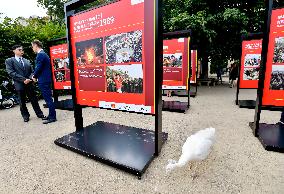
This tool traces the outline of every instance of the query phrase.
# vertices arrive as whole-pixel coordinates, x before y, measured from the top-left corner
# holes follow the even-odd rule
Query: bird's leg
[[[199,176],[197,172],[197,165],[195,165],[194,169],[191,171],[193,172],[192,176],[192,180],[194,180]],[[198,161],[198,167],[200,163]]]
[[[193,169],[192,168],[192,164],[190,162],[189,164],[189,170]]]

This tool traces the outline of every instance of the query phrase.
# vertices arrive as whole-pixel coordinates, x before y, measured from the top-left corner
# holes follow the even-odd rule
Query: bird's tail
[[[168,165],[166,167],[166,171],[167,173],[171,171],[176,168],[181,166],[177,161],[173,160],[168,160]]]

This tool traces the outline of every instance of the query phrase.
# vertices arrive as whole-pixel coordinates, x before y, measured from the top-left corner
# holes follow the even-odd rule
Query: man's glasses
[[[19,51],[24,51],[24,49],[16,49]]]

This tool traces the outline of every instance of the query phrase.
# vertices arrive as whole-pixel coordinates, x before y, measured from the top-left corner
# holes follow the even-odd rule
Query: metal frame
[[[190,83],[190,85],[195,87],[195,92],[194,90],[192,95],[191,93],[191,97],[196,97],[198,90],[197,78],[198,72],[198,58],[197,59],[196,70],[195,74],[196,72],[196,82],[194,83]],[[198,53],[199,47],[196,45],[191,45],[190,51],[191,50],[196,50],[197,52],[197,57],[198,57]]]
[[[259,33],[251,33],[244,35],[242,35],[241,39],[241,43],[244,41],[254,40],[259,39],[263,39],[263,33],[261,32]],[[239,102],[239,93],[241,89],[247,90],[248,89],[258,89],[256,88],[240,88],[240,83],[241,67],[241,63],[239,66],[238,76],[237,87],[236,95],[236,99],[235,101],[236,105],[240,105]],[[240,50],[241,56],[242,58],[242,44],[241,45]],[[254,108],[253,106],[252,108]]]
[[[159,64],[162,64],[163,38],[162,40],[162,12],[161,10],[162,0],[156,0],[152,3],[155,3],[155,18],[154,22],[155,26],[155,57],[155,99],[154,103],[155,109],[155,114],[152,116],[155,116],[155,150],[153,156],[149,162],[141,172],[122,166],[115,162],[107,159],[104,159],[98,156],[92,156],[90,155],[65,145],[60,145],[61,146],[81,154],[105,163],[133,174],[138,175],[139,179],[151,162],[154,156],[158,156],[161,150],[163,142],[165,141],[165,133],[162,132],[162,91],[163,71],[163,67]],[[74,105],[74,113],[76,132],[74,133],[80,133],[84,128],[82,109],[84,106],[78,104],[77,101],[75,81],[74,63],[73,56],[73,51],[71,43],[70,24],[70,17],[79,14],[107,5],[117,2],[119,1],[117,0],[80,12],[76,12],[76,9],[95,1],[93,0],[73,0],[73,1],[66,3],[64,7],[65,11],[65,17],[67,29],[67,42],[69,50],[70,71],[71,83],[72,97]],[[56,139],[55,143],[59,146],[59,144]]]
[[[60,90],[55,89],[53,75],[54,77],[52,70],[51,72],[52,82],[52,86],[54,101],[56,110],[57,109],[64,110],[68,110],[72,111],[73,109],[73,104],[72,99],[68,99],[60,101],[59,101],[58,97],[59,97],[58,91]],[[50,55],[50,47],[66,43],[67,39],[66,37],[62,37],[60,38],[59,38],[48,41],[47,45],[48,47],[48,52]],[[44,107],[47,108],[47,106],[48,105],[44,104]],[[51,64],[52,66],[52,61]]]
[[[251,125],[253,132],[256,137],[258,136],[258,133],[260,121],[260,116],[262,108],[263,89],[264,89],[265,76],[267,60],[267,56],[269,43],[270,29],[271,20],[271,16],[273,8],[273,0],[266,0],[266,8],[267,8],[266,12],[266,16],[267,20],[265,20],[265,29],[263,37],[262,52],[262,60],[260,68],[259,79],[259,83],[257,92],[257,96],[256,103],[254,121],[252,125]],[[268,107],[272,107],[274,106],[270,106]]]
[[[262,61],[260,69],[259,86],[258,86],[256,103],[254,121],[248,124],[252,128],[254,136],[258,137],[259,140],[263,146],[267,151],[271,151],[284,152],[284,127],[281,123],[276,124],[272,124],[260,123],[260,116],[262,110],[269,110],[274,109],[272,108],[284,111],[284,107],[270,106],[263,106],[262,103],[263,93],[265,81],[265,77],[267,60],[268,46],[269,46],[270,30],[272,11],[274,8],[274,0],[266,0],[266,16],[267,20],[265,22],[265,30],[262,47]]]
[[[50,56],[50,47],[55,46],[61,44],[63,43],[61,42],[65,42],[66,43],[67,38],[65,37],[61,37],[63,38],[59,38],[48,41],[47,45],[48,47],[48,53]],[[54,86],[54,83],[53,74],[51,70],[52,83],[52,87],[54,100],[56,102],[58,102],[58,99],[59,95],[57,91]],[[51,64],[52,66],[52,63]]]
[[[192,31],[190,30],[181,30],[183,31],[178,31],[163,33],[163,40],[168,40],[178,38],[189,38],[191,39]],[[187,110],[190,106],[190,74],[190,69],[188,69],[188,76],[189,74],[187,81],[187,87],[188,85],[187,93],[186,98],[187,96]],[[189,63],[188,66],[191,67],[191,40],[190,41],[188,47],[188,51],[189,51],[188,55],[189,59]],[[186,112],[186,110],[184,110],[180,111],[179,108],[175,108],[173,109],[165,109],[163,110],[174,112]],[[170,89],[168,90],[173,90],[182,91],[181,89]],[[162,68],[163,71],[163,66],[161,66]],[[174,101],[177,102],[179,101]],[[160,64],[162,64],[161,62]],[[166,90],[165,88],[164,90]]]

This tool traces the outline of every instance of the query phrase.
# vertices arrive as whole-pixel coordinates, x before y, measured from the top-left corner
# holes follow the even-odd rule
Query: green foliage
[[[65,26],[55,22],[51,22],[48,18],[31,18],[27,19],[23,18],[18,18],[14,20],[9,18],[4,18],[2,23],[0,23],[0,85],[4,81],[9,79],[5,69],[5,60],[10,57],[15,56],[11,49],[12,46],[16,44],[20,44],[24,47],[25,53],[24,57],[30,60],[33,65],[36,56],[33,52],[31,46],[31,42],[35,39],[42,41],[44,45],[44,49],[47,50],[47,42],[53,39],[65,36]]]
[[[259,32],[263,30],[265,9],[264,8],[264,0],[186,0],[164,0],[164,8],[163,12],[164,18],[164,31],[171,31],[189,29],[193,30],[192,43],[198,45],[201,57],[206,58],[210,57],[213,71],[218,66],[226,67],[225,61],[229,59],[234,59],[236,60],[240,58],[241,38],[242,34],[250,32]]]
[[[258,32],[263,30],[264,16],[265,12],[263,0],[183,0],[163,0],[163,10],[164,30],[165,32],[178,30],[191,29],[193,32],[192,43],[199,46],[199,53],[203,59],[209,57],[213,66],[220,65],[227,65],[223,62],[229,59],[239,59],[240,57],[241,35],[249,32]],[[48,14],[54,19],[64,21],[64,3],[71,1],[69,0],[37,0],[39,5],[48,10]],[[77,10],[85,9],[108,2],[110,0],[98,0]]]
[[[233,59],[237,60],[240,58],[241,42],[241,36],[243,33],[263,31],[264,16],[265,12],[264,5],[265,0],[163,0],[163,10],[164,32],[179,30],[189,29],[193,30],[192,43],[198,46],[200,59],[210,58],[212,64],[211,68],[214,72],[217,66],[225,67],[227,59]],[[6,18],[0,23],[0,83],[7,79],[4,62],[6,58],[13,56],[11,48],[14,44],[23,44],[25,51],[25,57],[33,62],[35,55],[30,47],[31,40],[40,39],[46,46],[48,40],[66,36],[64,20],[64,3],[71,1],[69,0],[37,0],[39,6],[47,9],[48,18],[31,18],[27,19],[21,18],[14,20]],[[102,4],[111,0],[98,0],[76,10],[78,11]],[[284,1],[279,0],[278,5],[283,7]]]
[[[71,0],[37,0],[38,5],[46,9],[47,9],[47,14],[53,18],[55,20],[61,21],[63,20],[65,16],[64,9],[64,3],[65,3]]]
[[[65,14],[64,9],[64,4],[71,1],[72,0],[37,0],[38,5],[46,9],[47,9],[47,14],[51,17],[53,21],[58,21],[56,22],[64,23]],[[80,12],[80,10],[84,10],[100,5],[104,3],[110,2],[110,0],[97,0],[84,6],[78,9]]]

